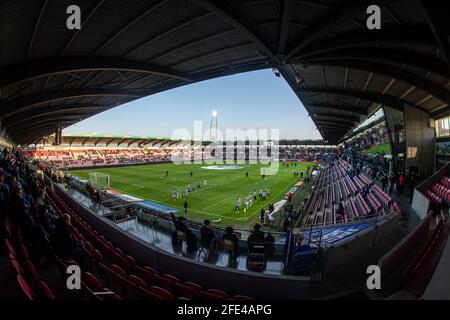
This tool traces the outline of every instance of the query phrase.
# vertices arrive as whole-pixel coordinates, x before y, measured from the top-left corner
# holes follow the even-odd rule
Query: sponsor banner
[[[344,226],[334,227],[328,227],[322,228],[322,236],[321,241],[322,245],[325,244],[331,244],[338,241],[348,237],[356,234],[370,227],[374,226],[377,222],[366,222],[368,223],[363,223]],[[312,232],[312,239],[318,241],[315,237],[319,237],[320,233],[313,229]],[[302,233],[303,238],[309,238],[310,231],[309,230]]]
[[[122,195],[116,195],[116,197],[117,197],[124,201],[129,202],[140,202],[144,201],[143,199],[128,195],[124,194],[120,194]]]
[[[149,201],[145,201],[136,205],[137,208],[141,207],[150,210],[158,212],[167,214],[174,213],[174,214],[178,213],[178,210],[174,208],[161,204]]]
[[[112,189],[105,190],[106,193],[114,197],[124,201],[127,202],[140,202],[144,201],[143,199],[132,196],[125,194],[113,189]]]

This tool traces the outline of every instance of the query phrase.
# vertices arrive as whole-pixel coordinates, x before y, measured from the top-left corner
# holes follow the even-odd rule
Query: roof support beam
[[[259,37],[255,31],[253,31],[251,27],[245,23],[245,19],[239,16],[229,8],[226,8],[224,2],[219,2],[213,3],[207,0],[192,0],[192,2],[198,6],[210,11],[224,21],[237,29],[256,45],[259,49],[273,61],[276,61],[276,56],[272,51]]]
[[[167,29],[156,35],[153,35],[149,38],[140,43],[129,50],[124,55],[125,58],[131,56],[142,49],[148,46],[152,43],[162,38],[167,35],[180,29],[190,24],[194,23],[211,15],[211,12],[203,12],[193,17],[192,17],[180,22],[180,21],[171,26]]]
[[[349,123],[352,125],[354,125],[356,123],[360,122],[360,121],[359,117],[351,117],[347,116],[343,117],[343,116],[338,114],[320,113],[315,112],[314,115],[314,119],[320,120],[318,119],[330,120],[334,121],[335,120],[338,122],[342,122]]]
[[[31,128],[31,129],[36,126],[39,126],[40,124],[55,123],[53,124],[64,123],[75,123],[79,121],[82,116],[83,115],[73,115],[69,116],[65,115],[67,116],[61,116],[49,118],[44,118],[37,121],[32,121],[34,122],[30,125],[29,123],[22,124],[9,129],[8,131],[7,131],[10,136],[16,132],[19,132],[24,129]]]
[[[328,60],[355,60],[376,62],[386,64],[405,65],[425,70],[426,71],[437,74],[443,77],[450,78],[450,66],[445,61],[437,59],[433,56],[402,50],[382,48],[354,48],[350,49],[340,49],[319,54],[304,55],[301,60],[302,62]]]
[[[363,108],[350,105],[339,105],[320,103],[307,103],[308,107],[312,109],[313,111],[318,110],[324,110],[333,109],[337,112],[343,111],[350,112],[356,114],[360,116],[368,116],[368,112],[363,109]]]
[[[40,11],[40,13],[36,22],[34,28],[31,40],[30,40],[27,53],[27,59],[30,59],[34,42],[42,17],[46,9],[48,2],[48,0],[45,0],[45,1]]]
[[[49,120],[48,122],[39,124],[40,125],[32,126],[24,126],[13,131],[7,134],[12,138],[14,142],[18,138],[25,136],[27,133],[34,137],[35,137],[36,132],[41,129],[48,129],[48,134],[54,133],[56,130],[56,126],[57,124],[61,124],[64,128],[66,126],[71,125],[77,122],[77,120],[68,121],[64,121],[60,120],[60,121]]]
[[[44,58],[6,66],[0,69],[0,88],[46,76],[67,73],[87,71],[102,71],[107,70],[137,72],[151,74],[158,74],[164,76],[180,79],[191,82],[195,81],[187,75],[169,68],[159,66],[139,61],[112,57],[92,56],[62,56],[60,57],[54,57]]]
[[[325,33],[329,31],[337,24],[344,21],[349,20],[355,15],[364,11],[366,5],[364,1],[345,1],[344,3],[340,3],[333,8],[330,9],[316,24],[312,25],[304,30],[296,40],[297,45],[287,54],[286,58],[289,60],[295,56],[300,51],[315,40],[317,39]]]
[[[298,60],[305,56],[320,54],[332,51],[349,48],[368,47],[371,49],[376,49],[375,46],[381,44],[420,45],[423,46],[434,47],[437,45],[433,40],[433,34],[425,28],[421,27],[386,28],[379,30],[375,30],[350,33],[324,41],[320,41],[305,48],[298,54],[292,57],[291,60]]]
[[[278,54],[280,55],[284,55],[288,36],[289,32],[289,27],[292,17],[293,10],[295,5],[295,0],[285,0],[281,2],[282,8],[282,12],[280,28],[279,35]]]
[[[328,88],[316,87],[301,88],[301,92],[307,94],[312,94],[316,93],[323,94],[329,94],[345,96],[349,97],[358,98],[388,106],[395,109],[403,110],[404,103],[412,104],[406,101],[403,101],[393,96],[387,95],[383,95],[376,93],[365,92],[353,90],[344,89],[340,88],[334,88],[326,87]]]
[[[28,111],[24,114],[20,113],[10,117],[4,119],[2,128],[6,130],[19,124],[25,122],[33,121],[42,117],[50,118],[54,115],[59,115],[64,114],[69,116],[74,115],[92,115],[94,110],[98,110],[103,111],[110,108],[109,107],[96,105],[91,106],[81,105],[59,105],[57,106],[52,106],[48,108],[37,108],[37,109]]]
[[[421,77],[406,70],[396,68],[391,66],[378,63],[353,60],[314,59],[311,63],[317,62],[318,65],[327,65],[336,67],[349,68],[381,75],[392,79],[396,79],[402,81],[426,92],[445,103],[450,104],[450,92],[444,89],[430,80]]]
[[[145,95],[132,90],[114,89],[91,89],[79,88],[77,89],[69,89],[58,91],[49,91],[39,94],[24,96],[4,103],[0,103],[0,119],[17,113],[34,106],[45,103],[74,98],[80,98],[90,96],[112,96],[140,98]]]
[[[130,21],[129,21],[124,25],[119,28],[121,29],[116,30],[112,36],[110,37],[100,46],[97,49],[94,53],[94,55],[96,55],[100,52],[117,38],[125,31],[130,27],[137,23],[138,21],[155,10],[162,6],[170,0],[164,0],[152,5],[148,8],[148,9],[141,13],[140,13]]]
[[[337,122],[332,121],[322,120],[317,119],[315,122],[319,127],[323,127],[338,128],[349,129],[353,126],[351,125],[345,124]]]
[[[442,3],[436,1],[422,0],[417,0],[418,4],[420,5],[430,27],[441,51],[443,56],[446,60],[449,65],[450,63],[450,27],[448,21],[448,12],[442,8]]]

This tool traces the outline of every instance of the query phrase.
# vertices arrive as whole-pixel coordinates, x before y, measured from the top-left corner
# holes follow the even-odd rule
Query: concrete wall
[[[413,231],[412,231],[404,238],[393,248],[377,261],[379,262],[377,263],[381,270],[382,278],[388,275],[392,272],[410,255],[412,250],[417,246],[417,244],[427,232],[428,230],[431,218],[431,214],[428,214],[425,219],[422,220],[420,224],[415,227]]]
[[[440,260],[430,281],[421,298],[427,300],[450,300],[450,271],[450,237],[449,237],[445,246],[444,250]]]
[[[398,223],[401,215],[397,213],[387,219],[378,223],[372,228],[368,228],[353,236],[334,243],[332,247],[328,248],[326,252],[326,267],[325,272],[330,271],[334,268],[351,262],[354,257],[368,250],[386,237],[394,232],[398,227]]]
[[[406,135],[406,170],[411,166],[417,166],[422,175],[429,174],[434,170],[435,156],[435,129],[429,127],[429,116],[424,112],[416,108],[409,106],[405,106],[404,111]]]

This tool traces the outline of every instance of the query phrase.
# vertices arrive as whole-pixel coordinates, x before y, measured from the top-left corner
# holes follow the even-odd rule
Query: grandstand
[[[367,8],[365,1],[215,0],[95,1],[57,1],[9,0],[1,2],[0,59],[0,248],[0,299],[29,300],[176,300],[183,303],[189,300],[252,301],[263,299],[337,299],[357,296],[372,299],[450,299],[450,240],[449,235],[450,167],[446,151],[450,138],[450,40],[448,17],[436,3],[423,0],[381,1],[381,30],[366,29]],[[225,141],[214,150],[217,160],[231,159],[233,163],[198,164],[214,157],[210,149],[215,141],[175,140],[166,137],[63,134],[64,129],[105,110],[163,91],[219,77],[270,68],[275,77],[282,77],[300,100],[323,139],[315,140],[288,139],[259,141],[255,146],[248,140]],[[79,5],[84,20],[80,29],[68,30],[60,14],[70,5]],[[367,266],[376,266],[383,285],[375,290],[367,285]],[[70,288],[68,270],[79,270],[80,287]],[[269,157],[270,163],[252,163],[252,155]],[[303,123],[297,123],[300,137]]]

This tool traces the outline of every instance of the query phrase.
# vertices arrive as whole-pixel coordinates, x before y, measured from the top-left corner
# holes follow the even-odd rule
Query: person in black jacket
[[[202,246],[209,249],[213,240],[214,238],[215,240],[215,236],[214,232],[211,227],[211,223],[210,220],[206,219],[205,221],[204,219],[204,225],[201,227],[200,232],[200,241]]]
[[[71,222],[69,214],[63,214],[60,219],[56,220],[54,230],[51,236],[51,243],[55,252],[59,257],[64,258],[72,258],[79,263],[82,268],[87,269],[89,268],[89,264],[83,248],[80,242],[76,239],[75,239],[70,230],[71,226]]]
[[[225,233],[222,237],[222,240],[229,240],[234,243],[234,256],[237,257],[239,253],[239,241],[238,237],[234,234],[234,232],[233,228],[229,226],[225,229]]]
[[[254,245],[264,244],[264,232],[260,231],[261,225],[259,224],[255,224],[253,231],[249,236],[247,240],[248,246],[250,250]]]

